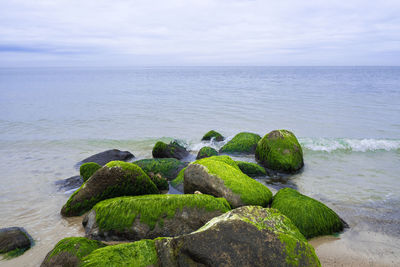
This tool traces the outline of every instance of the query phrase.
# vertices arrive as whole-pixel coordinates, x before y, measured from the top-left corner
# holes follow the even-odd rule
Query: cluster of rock
[[[195,161],[190,163],[181,162],[191,153],[176,141],[170,143],[156,142],[153,151],[153,158],[129,162],[118,160],[81,164],[80,171],[83,183],[79,189],[73,193],[60,212],[64,216],[84,216],[82,222],[86,236],[65,238],[56,244],[43,261],[42,266],[321,266],[313,247],[307,242],[307,238],[340,232],[347,225],[335,212],[321,202],[303,195],[293,189],[285,188],[278,191],[274,197],[268,188],[251,177],[266,176],[267,171],[294,173],[304,166],[301,147],[292,132],[278,129],[262,137],[252,133],[240,133],[224,144],[219,151],[205,147]],[[255,158],[260,164],[233,160],[230,156],[221,154],[255,154]],[[226,138],[214,131],[210,131],[202,138],[207,142],[222,142]],[[163,194],[170,184],[181,189],[185,194]],[[128,243],[109,245],[108,241],[123,241]]]

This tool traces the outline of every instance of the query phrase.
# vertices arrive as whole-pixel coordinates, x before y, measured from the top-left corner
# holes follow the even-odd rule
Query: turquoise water
[[[296,188],[303,193],[321,200],[332,208],[350,224],[351,228],[335,240],[354,254],[367,258],[370,263],[400,264],[398,257],[400,250],[400,194],[400,67],[161,67],[155,68],[74,68],[0,69],[0,226],[24,226],[36,240],[36,246],[21,257],[1,264],[37,266],[58,240],[66,236],[82,234],[80,219],[62,219],[58,212],[69,196],[63,192],[56,192],[53,181],[76,175],[75,163],[88,156],[106,149],[117,148],[130,151],[138,158],[151,157],[152,146],[160,137],[166,140],[177,138],[187,143],[194,155],[204,144],[199,141],[205,132],[214,128],[229,138],[241,131],[250,131],[263,135],[274,129],[290,129],[297,135],[304,149],[305,167],[300,174],[282,177],[264,177],[258,180],[274,190],[287,186]],[[254,161],[254,157],[245,157],[250,161]]]

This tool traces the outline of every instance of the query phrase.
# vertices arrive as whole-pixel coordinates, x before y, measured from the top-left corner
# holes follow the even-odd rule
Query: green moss
[[[3,253],[0,253],[1,254],[2,254],[3,258],[4,259],[9,260],[17,257],[20,256],[26,252],[29,248],[17,248],[13,250],[3,254]]]
[[[76,256],[80,261],[84,257],[89,254],[93,251],[100,248],[107,246],[101,242],[83,237],[69,237],[63,239],[59,241],[53,249],[50,255],[45,260],[49,262],[51,258],[63,252],[67,252]]]
[[[200,149],[197,155],[196,159],[200,159],[213,156],[217,156],[218,154],[218,153],[215,149],[211,147],[205,146]]]
[[[141,167],[144,172],[148,174],[151,173],[155,174],[159,173],[160,174],[167,179],[172,179],[176,178],[177,172],[177,171],[185,166],[185,163],[182,162],[177,159],[173,158],[157,158],[155,159],[146,159],[135,161],[134,164],[136,164],[140,167]]]
[[[96,171],[102,167],[102,166],[96,163],[92,162],[87,162],[89,163],[85,163],[80,166],[80,175],[82,178],[84,182],[88,180]]]
[[[168,145],[165,143],[161,141],[158,141],[154,146],[152,152],[153,157],[156,158],[165,153],[166,150],[168,150]]]
[[[234,193],[239,195],[243,203],[250,205],[254,205],[267,206],[271,202],[272,198],[272,194],[270,190],[265,186],[241,172],[239,168],[233,160],[235,168],[234,166],[226,164],[224,161],[220,161],[210,158],[206,158],[197,161],[194,163],[202,165],[206,168],[209,173],[215,175],[224,181],[225,186],[232,190]]]
[[[239,153],[250,154],[255,152],[257,144],[261,138],[258,134],[251,133],[245,132],[241,132],[233,137],[233,138],[220,149],[220,153]]]
[[[96,213],[96,221],[101,230],[123,230],[132,227],[135,218],[140,215],[140,222],[148,225],[152,229],[154,228],[157,222],[162,223],[162,218],[173,218],[177,210],[181,210],[186,207],[191,208],[200,208],[209,211],[220,210],[218,211],[225,212],[231,209],[227,201],[223,198],[215,198],[209,195],[195,194],[186,194],[184,195],[150,195],[130,197],[121,197],[107,200],[100,202],[93,208]]]
[[[278,191],[273,200],[272,207],[278,209],[283,214],[290,218],[304,236],[307,238],[323,235],[327,235],[342,231],[344,226],[338,215],[332,210],[321,202],[301,194],[296,190],[289,188],[285,188]]]
[[[149,173],[149,176],[151,180],[161,192],[163,190],[167,190],[169,189],[169,185],[167,180],[158,173],[159,174],[153,174]]]
[[[174,187],[176,187],[182,184],[183,184],[184,180],[184,172],[186,169],[186,167],[184,168],[180,171],[175,179],[171,181],[171,185]]]
[[[212,130],[208,132],[202,137],[201,141],[202,139],[202,141],[211,140],[213,138],[217,141],[223,141],[224,139],[224,137],[219,133],[213,130]]]
[[[283,172],[290,173],[294,172],[298,170],[304,165],[303,160],[303,154],[302,149],[297,139],[293,133],[289,131],[285,130],[275,130],[266,135],[262,138],[258,144],[255,155],[258,162],[264,166],[272,170]]]
[[[148,240],[144,239],[136,242],[116,245],[110,246],[96,250],[84,258],[81,267],[89,267],[93,266],[100,267],[113,267],[113,266],[117,267],[121,266],[132,267],[158,266],[158,258],[154,240]]]
[[[255,163],[246,162],[242,161],[235,161],[236,163],[239,167],[242,172],[251,177],[264,176],[266,175],[266,170],[261,166]]]

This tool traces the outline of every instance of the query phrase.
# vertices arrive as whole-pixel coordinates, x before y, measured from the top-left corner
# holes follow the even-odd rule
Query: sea
[[[193,154],[209,143],[200,141],[203,134],[212,129],[221,133],[229,139],[239,132],[254,132],[262,136],[276,129],[288,129],[297,136],[303,149],[305,165],[302,171],[293,175],[257,178],[274,192],[283,187],[291,187],[328,205],[348,223],[350,228],[340,234],[311,241],[324,264],[333,266],[343,257],[356,266],[400,266],[400,67],[112,67],[22,68],[0,68],[0,227],[23,226],[34,239],[35,245],[22,256],[9,260],[0,260],[0,266],[39,266],[45,256],[61,238],[72,236],[83,236],[82,217],[64,218],[60,215],[61,208],[72,192],[58,191],[55,182],[78,174],[77,162],[96,153],[113,148],[131,151],[137,159],[150,158],[153,145],[159,140],[168,141],[177,139],[186,144]],[[244,160],[255,162],[254,156],[241,156]]]

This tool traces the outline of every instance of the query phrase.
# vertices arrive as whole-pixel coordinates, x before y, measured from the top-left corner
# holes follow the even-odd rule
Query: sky
[[[349,0],[344,1],[316,0],[301,1],[297,0],[264,1],[252,0],[147,0],[143,1],[122,0],[0,0],[0,67],[38,66],[222,66],[261,65],[265,66],[366,65],[400,65],[400,0],[387,1]]]

